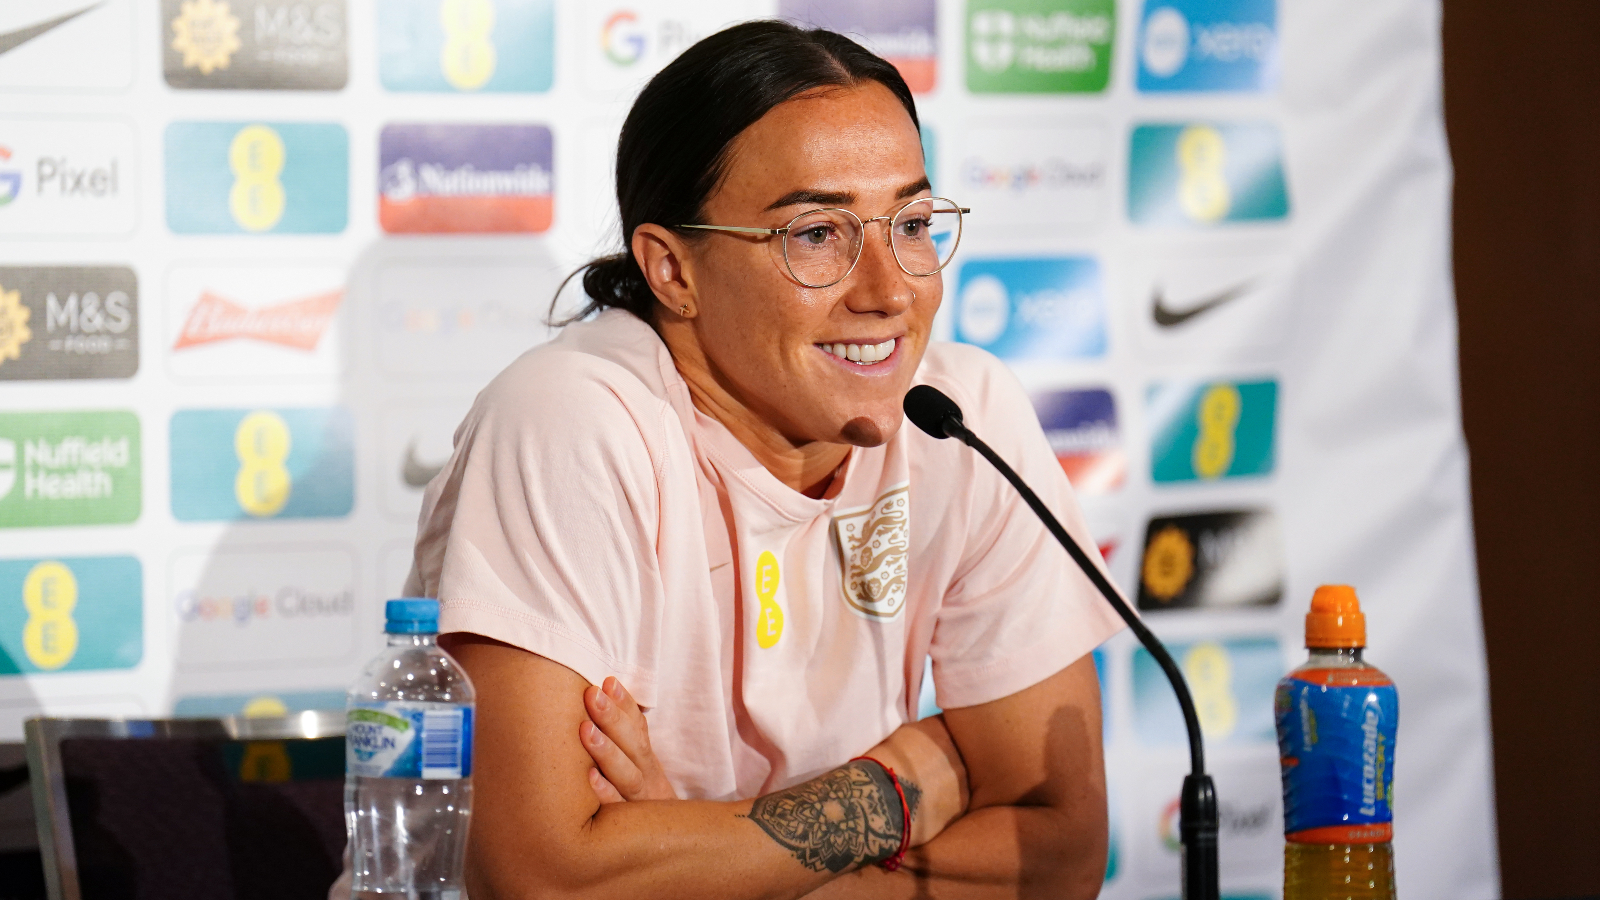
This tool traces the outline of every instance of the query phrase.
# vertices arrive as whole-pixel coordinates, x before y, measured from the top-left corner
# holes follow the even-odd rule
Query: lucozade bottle
[[[1287,675],[1276,688],[1275,710],[1283,786],[1285,833],[1284,900],[1392,900],[1395,896],[1392,845],[1393,770],[1398,711],[1397,689],[1386,675],[1363,660],[1366,642],[1365,621],[1354,589],[1344,585],[1326,585],[1316,589],[1306,621],[1307,662]]]

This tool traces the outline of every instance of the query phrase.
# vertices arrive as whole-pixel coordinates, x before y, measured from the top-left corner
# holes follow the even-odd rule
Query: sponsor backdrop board
[[[692,42],[738,19],[776,15],[847,31],[900,66],[920,103],[929,173],[939,192],[974,210],[946,285],[939,334],[995,352],[1018,373],[1120,586],[1174,650],[1194,684],[1222,797],[1225,894],[1269,898],[1279,894],[1281,807],[1270,717],[1271,684],[1299,659],[1303,609],[1317,583],[1352,582],[1367,602],[1373,654],[1406,696],[1398,753],[1398,878],[1408,898],[1486,898],[1497,895],[1485,688],[1457,397],[1447,232],[1450,173],[1440,116],[1438,0],[1355,6],[1335,0],[166,0],[39,0],[0,7],[0,743],[18,740],[28,715],[273,713],[333,705],[378,644],[382,601],[403,583],[422,489],[450,454],[453,429],[481,386],[519,353],[551,336],[544,317],[562,276],[618,240],[609,182],[617,130],[638,87]],[[1176,797],[1185,761],[1176,709],[1150,660],[1124,635],[1100,648],[1113,831],[1105,897],[1146,900],[1177,896]],[[0,820],[0,837],[30,833]]]

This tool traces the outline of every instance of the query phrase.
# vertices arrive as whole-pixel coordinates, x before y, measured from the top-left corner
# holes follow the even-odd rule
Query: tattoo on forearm
[[[869,761],[855,761],[806,783],[755,799],[748,817],[780,845],[789,850],[802,865],[814,871],[842,872],[864,862],[874,862],[889,858],[899,849],[906,824],[892,781],[881,767]],[[913,782],[901,777],[900,781],[909,808],[914,814],[922,792]]]

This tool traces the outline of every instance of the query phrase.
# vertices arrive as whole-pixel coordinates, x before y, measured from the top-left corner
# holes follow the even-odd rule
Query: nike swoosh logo
[[[401,477],[405,484],[412,487],[422,488],[427,486],[436,475],[444,468],[444,464],[430,466],[419,461],[416,455],[416,443],[413,439],[408,445],[403,463]]]
[[[76,11],[24,28],[0,34],[0,54],[4,54],[18,46],[98,7],[102,3],[96,3]]]
[[[1254,286],[1254,281],[1246,281],[1205,298],[1184,310],[1174,311],[1166,305],[1166,299],[1163,288],[1158,285],[1153,292],[1152,317],[1156,325],[1162,328],[1171,328],[1182,324],[1202,314],[1229,302],[1249,292]]]

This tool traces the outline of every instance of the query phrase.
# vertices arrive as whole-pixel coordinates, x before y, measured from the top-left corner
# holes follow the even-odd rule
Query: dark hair
[[[640,224],[653,223],[667,227],[701,223],[702,205],[719,184],[728,166],[728,148],[737,136],[778,105],[816,87],[847,87],[871,80],[880,83],[898,98],[915,124],[919,122],[911,92],[893,65],[841,34],[821,29],[804,29],[785,22],[765,20],[735,25],[695,43],[649,81],[636,99],[622,127],[617,147],[616,190],[624,244],[621,252],[591,260],[583,271],[582,284],[590,302],[568,322],[607,308],[621,308],[652,322],[656,300],[630,249],[632,234]]]

